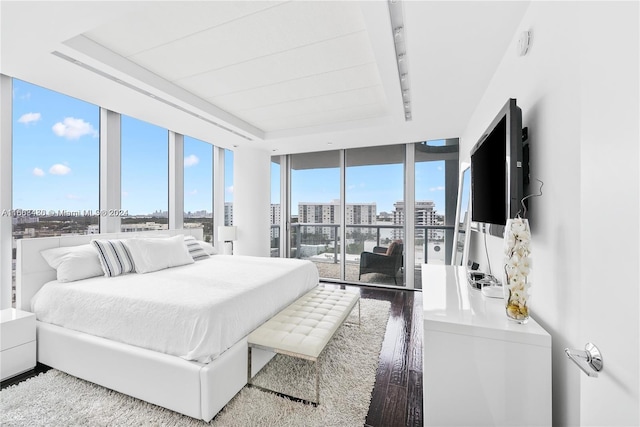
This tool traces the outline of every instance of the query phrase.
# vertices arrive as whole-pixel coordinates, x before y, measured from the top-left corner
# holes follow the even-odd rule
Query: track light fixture
[[[389,0],[388,3],[393,38],[401,92],[402,96],[405,121],[410,121],[412,118],[411,110],[410,85],[408,70],[408,62],[406,42],[406,29],[404,23],[402,4],[402,0]]]

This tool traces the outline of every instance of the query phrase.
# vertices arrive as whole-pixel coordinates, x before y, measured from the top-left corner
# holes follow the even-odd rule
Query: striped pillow
[[[123,240],[119,239],[115,239],[111,240],[92,240],[92,243],[96,248],[98,252],[101,265],[106,277],[112,277],[128,273],[133,272],[135,268],[133,260],[128,250],[125,245]]]
[[[198,241],[195,237],[191,236],[184,236],[184,242],[187,247],[189,253],[195,262],[196,261],[204,259],[209,258],[209,254],[207,254]]]

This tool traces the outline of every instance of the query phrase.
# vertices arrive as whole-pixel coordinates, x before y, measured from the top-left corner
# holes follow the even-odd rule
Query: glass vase
[[[508,219],[505,227],[504,242],[504,254],[503,287],[506,314],[509,319],[519,323],[526,323],[529,318],[529,295],[531,264],[531,255],[530,244],[531,236],[528,219],[517,217],[512,219]]]

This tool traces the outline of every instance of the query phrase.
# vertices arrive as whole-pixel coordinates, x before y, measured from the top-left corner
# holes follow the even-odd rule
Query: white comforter
[[[31,306],[39,321],[55,324],[78,331],[204,363],[208,363],[286,306],[318,284],[318,272],[314,264],[308,261],[290,259],[216,255],[196,263],[145,274],[129,274],[110,278],[100,277],[65,283],[54,281],[45,284],[31,301]]]

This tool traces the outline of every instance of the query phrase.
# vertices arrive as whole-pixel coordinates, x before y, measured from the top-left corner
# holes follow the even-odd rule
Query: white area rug
[[[321,356],[321,405],[313,407],[252,388],[245,388],[208,424],[70,376],[56,370],[51,370],[0,392],[0,426],[130,426],[164,425],[179,426],[213,425],[217,426],[362,426],[365,421],[375,380],[380,350],[389,314],[389,302],[361,299],[362,326],[344,325],[335,335]],[[313,399],[315,390],[313,367],[309,362],[278,355],[260,372],[253,382],[287,393]],[[349,321],[357,321],[353,314]]]

